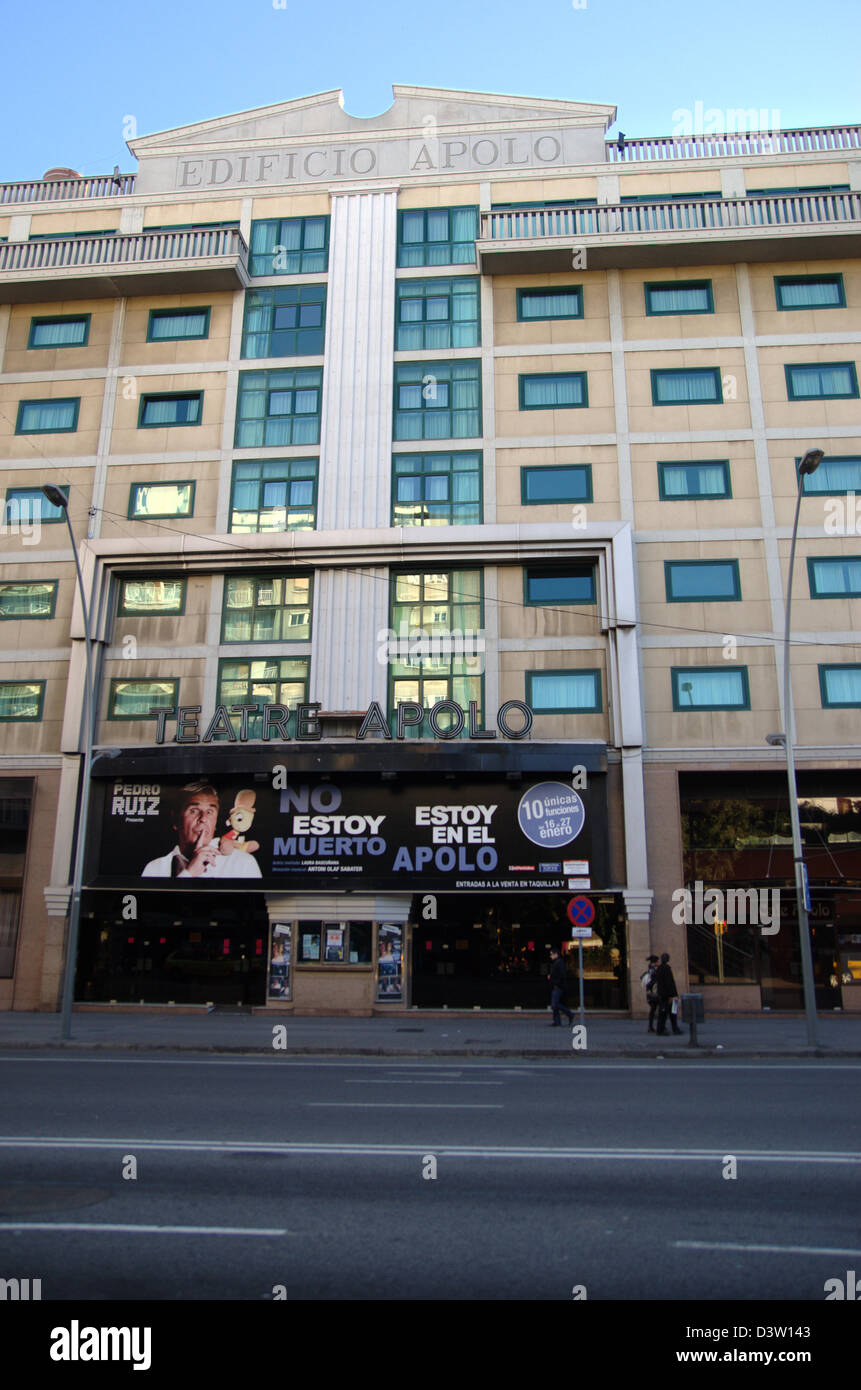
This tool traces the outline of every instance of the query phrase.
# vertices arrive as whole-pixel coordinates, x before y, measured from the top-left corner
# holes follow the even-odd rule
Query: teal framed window
[[[516,303],[517,321],[524,322],[582,318],[584,314],[583,290],[581,285],[569,285],[551,289],[516,289]]]
[[[209,338],[210,316],[210,306],[198,308],[164,309],[154,309],[149,312],[147,335],[147,342],[201,339]]]
[[[6,490],[4,513],[4,523],[9,526],[39,522],[43,524],[60,523],[64,521],[64,510],[50,502],[38,488],[18,487],[11,487]],[[69,485],[60,485],[59,489],[68,500]]]
[[[524,584],[524,604],[528,606],[538,606],[562,604],[590,604],[596,602],[595,566],[591,563],[547,566],[543,565],[525,567],[523,572]]]
[[[203,391],[194,392],[142,395],[139,409],[138,428],[151,428],[199,426],[202,422]]]
[[[597,668],[572,670],[554,670],[526,673],[526,702],[535,714],[546,714],[602,712],[602,696],[601,673]]]
[[[817,308],[834,308],[846,306],[845,288],[842,274],[836,274],[774,277],[775,298],[778,311]]]
[[[591,465],[525,466],[521,468],[521,501],[523,505],[540,505],[569,502],[591,502],[593,498]]]
[[[0,722],[38,722],[42,717],[45,689],[45,681],[27,682],[0,681]]]
[[[309,657],[262,657],[239,659],[223,659],[219,661],[218,680],[218,702],[230,708],[239,704],[280,705],[292,711],[300,704],[307,703],[310,661]],[[260,738],[262,734],[262,713],[248,715],[248,733],[251,738]]]
[[[721,376],[719,368],[703,368],[699,369],[651,369],[651,381],[652,401],[654,405],[723,403]]]
[[[154,678],[129,680],[124,678],[111,678],[109,686],[108,709],[107,719],[112,720],[133,720],[144,721],[156,718],[155,710],[175,711],[178,703],[179,680]]]
[[[657,462],[660,500],[715,499],[732,497],[729,460],[706,460],[694,462]]]
[[[396,285],[396,312],[395,345],[397,350],[426,350],[474,347],[480,345],[479,281],[476,276],[450,279],[437,278],[426,280],[417,279],[399,280]]]
[[[473,206],[400,211],[398,215],[398,239],[397,262],[399,268],[456,264],[475,264],[475,241],[478,235],[478,208]]]
[[[644,282],[646,316],[714,313],[712,282],[708,280],[693,280],[691,281]]]
[[[128,511],[128,519],[162,519],[192,517],[194,509],[195,481],[186,480],[178,482],[143,482],[133,483],[130,488]]]
[[[397,363],[394,369],[394,437],[396,441],[453,438],[477,438],[482,432],[481,399],[481,364],[479,360],[415,363]]]
[[[262,219],[252,221],[249,263],[249,271],[252,276],[268,276],[280,274],[315,273],[325,272],[328,267],[329,215],[280,219]]]
[[[310,642],[313,583],[311,574],[262,575],[254,574],[225,577],[222,622],[222,642]]]
[[[818,669],[822,708],[851,708],[861,706],[861,664],[841,664],[839,665],[819,665]]]
[[[453,701],[466,711],[473,700],[482,716],[484,687],[481,671],[481,637],[483,625],[483,577],[480,569],[454,571],[394,573],[391,581],[391,628],[405,646],[389,657],[389,713],[394,731],[397,703],[412,701],[428,710],[441,701]],[[455,715],[445,710],[437,717],[442,731],[454,728]],[[406,727],[407,737],[420,737],[420,729]]]
[[[393,479],[392,526],[464,525],[479,524],[482,519],[482,455],[480,450],[456,453],[396,454],[393,458]]]
[[[55,399],[19,401],[16,428],[16,435],[31,434],[71,432],[77,431],[80,398]]]
[[[857,398],[859,394],[856,369],[853,361],[840,363],[794,364],[784,366],[789,400],[838,399]]]
[[[588,407],[588,390],[587,375],[584,371],[547,374],[519,374],[518,379],[519,405],[520,410],[578,408]]]
[[[861,556],[841,556],[837,557],[807,557],[807,565],[810,595],[814,599],[857,596],[861,596]]]
[[[314,458],[241,461],[234,463],[229,530],[234,533],[253,533],[313,530],[316,523],[318,461]]]
[[[185,612],[186,590],[186,578],[159,578],[131,577],[122,580],[119,585],[118,616],[148,616],[181,615]]]
[[[323,355],[324,350],[327,285],[292,285],[246,291],[241,356],[245,358],[261,358]]]
[[[238,448],[318,444],[320,438],[323,368],[294,368],[240,373],[235,438],[235,444]]]
[[[687,711],[746,710],[751,709],[747,666],[728,666],[724,667],[671,667],[673,710],[679,712]]]
[[[16,581],[0,584],[0,620],[40,619],[50,619],[54,617],[58,585],[58,580],[28,582]]]
[[[85,346],[88,344],[91,314],[69,316],[35,317],[31,319],[27,346],[28,350]]]
[[[861,494],[861,455],[853,456],[827,456],[823,459],[815,472],[802,475],[802,495],[827,495],[834,496],[852,492]],[[795,460],[797,469],[802,459],[798,455]]]
[[[737,601],[741,599],[741,590],[738,561],[733,560],[707,561],[696,560],[692,561],[664,561],[666,597],[667,602],[719,601]]]

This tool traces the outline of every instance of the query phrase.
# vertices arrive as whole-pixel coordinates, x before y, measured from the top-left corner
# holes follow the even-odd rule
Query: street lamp
[[[789,653],[793,573],[804,475],[813,473],[824,458],[824,450],[813,449],[806,452],[798,466],[798,489],[790,552],[785,609],[784,654],[783,684],[784,688],[784,734],[769,734],[766,741],[772,745],[783,744],[785,749],[795,880],[805,1012],[807,1023],[808,1044],[812,1047],[819,1046],[813,965],[808,920],[809,889],[803,855],[797,799],[797,786],[792,735],[793,717]]]
[[[40,489],[50,503],[62,509],[70,535],[84,620],[86,672],[82,717],[84,748],[83,783],[79,794],[76,827],[76,844],[61,1016],[61,1038],[67,1041],[71,1036],[71,1020],[79,929],[84,853],[88,812],[92,757],[92,712],[93,688],[89,613],[75,539],[68,513],[68,499],[59,488],[51,484],[43,484]]]

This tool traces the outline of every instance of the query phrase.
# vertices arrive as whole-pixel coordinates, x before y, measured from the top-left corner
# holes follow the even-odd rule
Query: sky
[[[124,142],[130,132],[142,135],[332,89],[343,90],[345,111],[354,116],[373,117],[391,105],[393,83],[600,103],[618,107],[611,135],[650,136],[732,127],[731,110],[756,111],[762,128],[850,124],[861,121],[860,0],[497,0],[317,0],[144,0],[40,0],[40,4],[7,7],[3,28],[4,56],[0,101],[0,182],[40,178],[49,167],[68,166],[86,175],[137,168]]]

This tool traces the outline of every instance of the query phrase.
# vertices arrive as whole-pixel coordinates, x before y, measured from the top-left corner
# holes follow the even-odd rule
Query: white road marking
[[[363,1110],[383,1108],[388,1109],[394,1108],[405,1109],[441,1109],[452,1110],[479,1109],[484,1110],[505,1108],[502,1104],[477,1103],[448,1103],[392,1102],[385,1101],[381,1102],[304,1102],[305,1108],[358,1108]]]
[[[674,1248],[710,1250],[721,1250],[745,1253],[767,1253],[812,1255],[823,1255],[852,1258],[861,1257],[861,1249],[847,1249],[828,1247],[804,1246],[789,1246],[769,1244],[746,1244],[727,1242],[684,1241],[673,1242]]]
[[[13,1231],[66,1231],[70,1232],[81,1231],[100,1233],[146,1234],[224,1236],[251,1236],[274,1237],[288,1235],[287,1229],[248,1228],[130,1224],[101,1223],[1,1222],[0,1230]]]
[[[485,1087],[505,1085],[502,1081],[459,1081],[455,1078],[442,1077],[430,1078],[419,1077],[407,1079],[394,1079],[387,1076],[382,1076],[378,1078],[347,1079],[344,1084],[351,1085],[395,1085],[399,1086],[432,1085],[480,1086]]]

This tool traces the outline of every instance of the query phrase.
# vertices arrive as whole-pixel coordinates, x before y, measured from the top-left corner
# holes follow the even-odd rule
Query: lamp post
[[[784,689],[784,733],[768,735],[766,741],[773,745],[783,744],[785,750],[791,827],[803,987],[808,1043],[812,1047],[819,1046],[813,965],[808,918],[809,891],[803,855],[797,799],[797,786],[792,732],[793,716],[789,654],[793,573],[804,475],[813,473],[824,458],[824,450],[813,449],[806,452],[798,467],[798,489],[790,552],[785,609],[783,685]]]
[[[70,535],[84,620],[86,673],[82,714],[82,726],[84,745],[83,783],[80,789],[76,822],[76,844],[61,1016],[61,1038],[67,1041],[71,1036],[71,1020],[79,928],[85,842],[89,800],[92,757],[92,716],[93,688],[89,613],[75,539],[68,513],[68,501],[64,493],[55,485],[43,484],[41,490],[49,502],[62,509]]]

